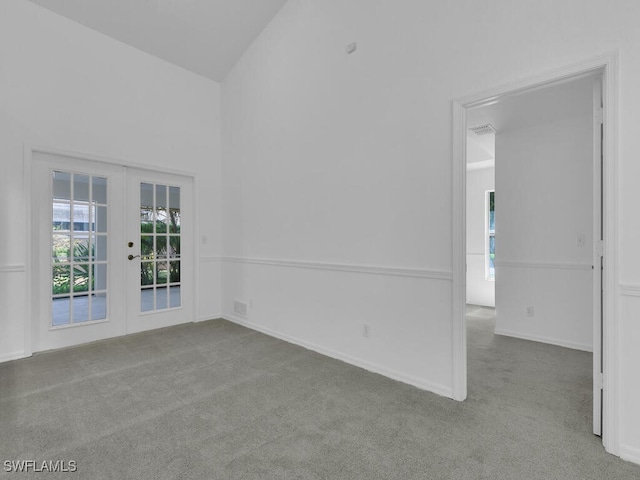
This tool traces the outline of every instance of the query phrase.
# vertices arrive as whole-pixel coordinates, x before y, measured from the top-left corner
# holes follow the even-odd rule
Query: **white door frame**
[[[603,150],[604,154],[603,182],[604,272],[603,285],[604,289],[603,306],[603,360],[604,384],[602,441],[606,451],[617,455],[619,450],[619,440],[618,323],[618,223],[618,127],[617,123],[618,109],[618,53],[613,53],[522,80],[513,82],[476,94],[453,100],[453,177],[453,223],[452,228],[453,276],[452,291],[453,333],[453,398],[462,402],[467,396],[467,347],[465,309],[466,295],[466,109],[483,105],[506,95],[585,75],[601,72],[603,84],[604,126]]]
[[[152,166],[109,157],[29,144],[24,144],[23,162],[25,202],[24,211],[27,219],[34,219],[35,209],[39,207],[33,200],[32,186],[33,182],[33,174],[34,154],[39,153],[63,156],[76,159],[102,163],[109,165],[178,175],[184,177],[190,177],[193,182],[193,207],[194,227],[193,232],[194,240],[193,244],[194,252],[193,271],[191,281],[194,289],[193,294],[193,316],[192,321],[196,321],[198,301],[198,291],[196,282],[199,277],[199,243],[196,239],[200,238],[198,217],[199,213],[198,204],[198,177],[194,172],[169,168]],[[28,308],[24,329],[24,358],[33,355],[32,329],[33,321],[33,302],[39,300],[33,297],[31,286],[36,279],[38,266],[34,264],[34,249],[38,243],[32,240],[36,232],[32,221],[26,221],[26,230],[28,242],[26,246],[26,297]]]

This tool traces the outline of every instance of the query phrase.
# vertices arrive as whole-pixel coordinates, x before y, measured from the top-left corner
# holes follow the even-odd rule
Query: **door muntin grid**
[[[180,199],[181,191],[180,187],[160,184],[140,182],[140,262],[141,266],[140,281],[141,296],[140,307],[141,313],[182,307],[181,278],[181,222]]]
[[[55,328],[107,320],[107,241],[108,237],[107,224],[107,185],[108,181],[106,177],[56,170],[52,172],[51,221],[51,327]]]

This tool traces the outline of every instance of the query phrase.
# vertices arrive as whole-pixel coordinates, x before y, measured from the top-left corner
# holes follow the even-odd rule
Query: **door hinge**
[[[595,375],[594,376],[594,384],[595,388],[602,390],[604,385],[604,377],[603,373],[599,373]]]

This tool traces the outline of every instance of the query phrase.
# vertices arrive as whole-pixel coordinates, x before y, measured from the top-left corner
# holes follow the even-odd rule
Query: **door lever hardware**
[[[140,257],[140,255],[135,255],[135,256],[131,254],[129,254],[127,258],[131,261],[132,260],[136,258]]]

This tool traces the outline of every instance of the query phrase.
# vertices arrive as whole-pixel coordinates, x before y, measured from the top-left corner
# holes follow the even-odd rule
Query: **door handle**
[[[136,258],[140,257],[140,255],[135,255],[135,256],[131,254],[129,254],[127,258],[131,261],[132,260]]]

